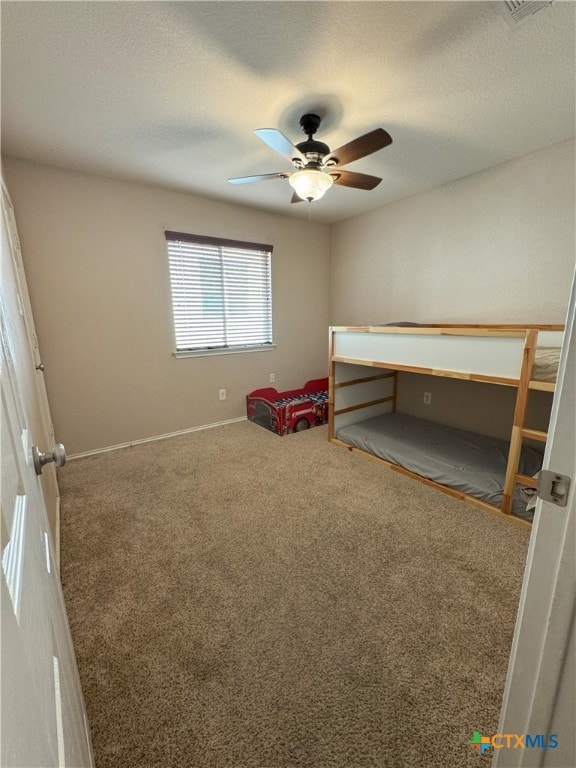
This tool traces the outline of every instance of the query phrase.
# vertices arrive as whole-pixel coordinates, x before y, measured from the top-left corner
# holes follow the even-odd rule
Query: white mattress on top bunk
[[[440,484],[450,487],[487,502],[497,507],[501,507],[509,444],[505,441],[481,435],[399,413],[389,413],[340,428],[335,434],[338,439]],[[542,468],[542,457],[537,451],[525,446],[522,450],[518,471],[522,474],[532,476]],[[513,513],[530,520],[533,513],[526,511],[526,503],[517,485],[513,503]]]

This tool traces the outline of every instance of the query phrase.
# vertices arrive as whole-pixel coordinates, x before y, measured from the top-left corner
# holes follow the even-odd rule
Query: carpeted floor
[[[281,438],[247,421],[73,461],[59,475],[62,497],[62,576],[98,768],[455,768],[488,766],[491,758],[466,745],[474,730],[491,736],[496,730],[529,533],[521,526],[454,499],[328,443],[325,427]]]

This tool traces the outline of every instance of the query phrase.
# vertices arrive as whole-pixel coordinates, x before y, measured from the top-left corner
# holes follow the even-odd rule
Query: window
[[[273,349],[271,301],[271,262],[272,246],[166,231],[176,345],[176,356],[269,349]]]

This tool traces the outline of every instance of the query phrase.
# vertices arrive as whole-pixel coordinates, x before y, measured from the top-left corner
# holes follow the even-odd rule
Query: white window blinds
[[[272,346],[271,271],[272,246],[166,231],[166,236],[169,260],[173,313],[177,352],[237,351]]]

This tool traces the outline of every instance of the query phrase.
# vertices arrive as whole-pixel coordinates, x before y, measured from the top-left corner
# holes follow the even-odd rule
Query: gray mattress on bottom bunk
[[[399,413],[389,413],[337,429],[336,436],[339,440],[361,449],[436,482],[481,499],[497,507],[501,507],[509,444],[505,441],[481,435]],[[518,472],[532,477],[542,468],[542,456],[530,447],[523,447]],[[513,504],[513,513],[527,519],[532,519],[533,512],[526,512],[526,500],[522,498],[518,485]]]

